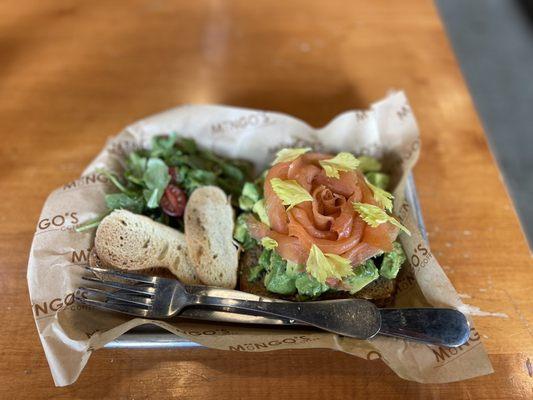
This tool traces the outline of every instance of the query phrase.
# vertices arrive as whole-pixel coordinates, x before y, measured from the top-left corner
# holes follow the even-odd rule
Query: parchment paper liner
[[[193,137],[200,146],[231,157],[250,159],[260,171],[266,167],[279,147],[311,146],[318,150],[345,151],[381,157],[395,184],[395,213],[413,234],[400,237],[409,261],[398,279],[399,289],[395,299],[395,307],[413,306],[462,307],[462,302],[422,237],[411,209],[403,194],[407,175],[418,158],[420,143],[415,118],[403,92],[394,92],[365,111],[349,111],[339,115],[323,128],[315,129],[295,118],[279,113],[212,105],[191,105],[179,107],[134,123],[108,142],[102,151],[77,180],[69,183],[51,193],[45,203],[36,230],[29,259],[27,279],[37,329],[56,385],[63,386],[75,382],[91,353],[136,326],[151,322],[179,336],[212,348],[239,351],[265,351],[296,348],[329,348],[367,359],[381,359],[400,377],[413,381],[440,383],[461,380],[491,373],[493,369],[473,324],[470,341],[459,349],[447,349],[384,337],[363,341],[340,337],[332,334],[293,330],[273,330],[266,327],[247,327],[209,323],[171,322],[153,321],[101,312],[73,303],[73,293],[79,285],[81,273],[93,241],[94,230],[86,233],[73,232],[76,225],[97,216],[105,210],[103,194],[114,190],[103,176],[93,171],[100,166],[119,172],[125,155],[137,148],[148,147],[152,136],[177,132],[180,136]]]

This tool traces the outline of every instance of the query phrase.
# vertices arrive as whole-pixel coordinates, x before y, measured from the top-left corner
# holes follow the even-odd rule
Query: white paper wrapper
[[[267,166],[276,150],[282,147],[308,146],[333,152],[344,151],[380,157],[396,185],[395,212],[412,233],[411,237],[400,235],[410,264],[403,268],[398,280],[399,289],[395,299],[396,306],[413,306],[462,307],[461,300],[424,241],[408,203],[403,196],[405,181],[419,154],[419,137],[415,119],[403,92],[396,92],[373,104],[369,110],[344,112],[321,129],[315,129],[295,118],[279,113],[210,105],[182,106],[142,120],[128,127],[106,145],[104,149],[77,180],[69,183],[51,193],[44,205],[36,230],[30,254],[27,278],[36,325],[56,385],[63,386],[74,382],[84,367],[91,353],[136,326],[152,322],[179,336],[212,348],[236,351],[267,351],[292,348],[330,348],[368,359],[380,358],[402,378],[420,382],[451,382],[491,373],[492,367],[478,335],[473,327],[469,343],[457,349],[448,349],[383,337],[362,341],[318,332],[271,330],[266,327],[245,327],[227,324],[153,321],[101,312],[73,303],[73,293],[80,284],[80,277],[93,242],[94,232],[76,233],[73,228],[78,224],[96,217],[105,211],[104,194],[114,190],[105,178],[94,170],[99,167],[120,170],[123,157],[135,148],[148,147],[153,136],[175,132],[182,136],[194,138],[200,146],[231,157],[249,159],[260,171]]]

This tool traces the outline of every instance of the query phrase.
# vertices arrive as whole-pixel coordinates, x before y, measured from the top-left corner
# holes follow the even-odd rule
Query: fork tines
[[[158,278],[114,270],[85,267],[91,276],[82,276],[83,281],[91,282],[91,287],[82,286],[75,292],[75,300],[82,304],[109,311],[114,311],[144,317],[149,316],[155,294],[155,288]]]

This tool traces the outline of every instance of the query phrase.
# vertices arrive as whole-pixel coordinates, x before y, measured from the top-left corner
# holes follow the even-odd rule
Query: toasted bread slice
[[[155,276],[170,279],[176,279],[176,277],[168,268],[164,267],[158,267],[154,268],[150,268],[139,270],[135,270],[135,273],[147,276]],[[120,268],[117,268],[103,262],[99,258],[95,248],[93,247],[89,254],[88,261],[90,267],[95,268],[99,268],[115,270],[120,270]]]
[[[396,289],[396,280],[391,280],[380,277],[377,280],[371,283],[358,292],[352,295],[350,293],[341,291],[335,292],[328,292],[318,297],[318,300],[349,298],[359,298],[369,300],[373,302],[379,307],[384,307],[390,304]],[[262,251],[262,247],[256,246],[242,254],[239,263],[239,290],[254,294],[259,296],[289,300],[295,300],[297,296],[285,296],[267,291],[261,279],[250,283],[249,279],[250,269],[257,264]]]
[[[186,242],[183,233],[162,224],[156,222],[145,216],[135,214],[125,210],[115,210],[100,223],[96,233],[94,247],[102,265],[131,270],[145,270],[150,268],[165,267],[184,283],[189,284],[200,283],[195,270],[188,256]]]
[[[226,288],[235,288],[237,284],[238,256],[238,250],[233,243],[234,213],[226,195],[220,188],[212,186],[205,186],[195,190],[188,200],[184,215],[185,231],[188,253],[196,268],[197,275],[204,284],[214,286]]]

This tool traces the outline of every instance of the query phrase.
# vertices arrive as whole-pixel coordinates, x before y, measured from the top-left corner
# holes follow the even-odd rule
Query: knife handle
[[[397,337],[448,347],[457,347],[463,345],[468,341],[470,334],[470,327],[465,315],[458,311],[453,309],[441,308],[420,308],[386,309],[380,309],[381,319],[381,328],[379,333],[384,335]]]
[[[345,336],[361,339],[369,339],[376,335],[380,329],[380,313],[374,304],[366,300],[358,299],[329,300],[316,302],[278,302],[256,301],[215,297],[193,294],[189,294],[188,306],[207,306],[237,312],[251,312],[255,314],[278,317],[288,319],[290,324],[301,323]]]

